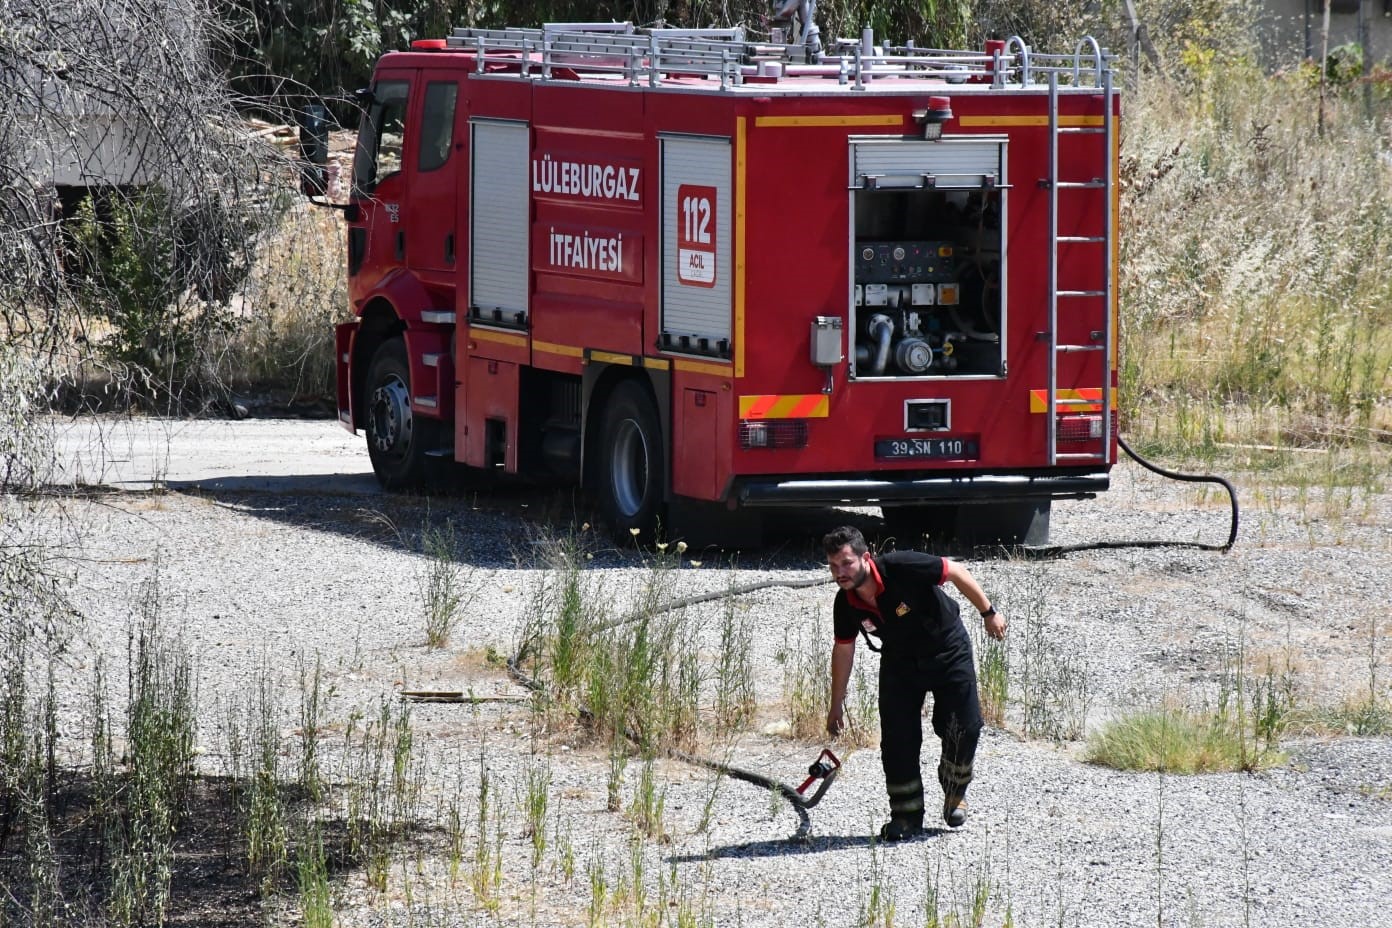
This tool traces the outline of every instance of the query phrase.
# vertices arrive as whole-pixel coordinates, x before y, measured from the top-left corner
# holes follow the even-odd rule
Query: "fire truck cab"
[[[839,504],[880,506],[901,547],[930,529],[971,542],[1043,542],[1052,499],[1088,497],[1106,488],[1115,454],[1117,101],[1109,56],[1088,38],[1072,54],[1040,55],[1015,38],[975,52],[876,47],[869,36],[810,55],[803,47],[750,41],[741,30],[636,29],[627,24],[555,24],[536,29],[465,29],[382,57],[366,99],[346,212],[349,286],[354,318],[336,329],[339,416],[345,428],[365,430],[373,468],[388,489],[420,484],[432,457],[511,474],[559,477],[585,486],[616,535],[748,542],[766,508]]]

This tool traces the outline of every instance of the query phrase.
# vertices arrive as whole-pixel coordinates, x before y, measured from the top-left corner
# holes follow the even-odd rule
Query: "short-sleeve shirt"
[[[833,607],[834,636],[839,643],[852,642],[861,630],[881,640],[885,654],[926,655],[938,653],[950,645],[959,643],[967,636],[955,601],[942,587],[948,575],[949,563],[945,558],[916,552],[891,552],[870,557],[870,567],[877,591],[873,602],[864,602],[854,591],[838,590]]]

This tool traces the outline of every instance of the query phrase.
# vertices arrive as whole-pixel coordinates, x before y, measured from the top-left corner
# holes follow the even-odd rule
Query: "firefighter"
[[[982,725],[972,647],[955,602],[941,587],[948,581],[981,613],[987,635],[1000,641],[1005,637],[1006,622],[965,566],[944,558],[910,551],[871,555],[862,533],[845,525],[824,535],[823,545],[831,572],[839,587],[833,610],[835,642],[831,661],[831,702],[825,727],[834,738],[844,727],[843,706],[854,659],[857,632],[864,634],[869,648],[881,652],[879,698],[882,759],[892,818],[880,830],[882,840],[900,840],[920,833],[923,827],[924,793],[919,756],[923,738],[921,716],[926,692],[933,692],[932,727],[942,744],[937,776],[943,791],[943,819],[952,828],[966,823],[965,791],[973,776],[973,761]]]

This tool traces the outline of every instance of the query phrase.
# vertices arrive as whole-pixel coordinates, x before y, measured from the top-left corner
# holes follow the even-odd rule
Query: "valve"
[[[796,790],[799,796],[803,795],[810,785],[818,779],[830,778],[840,769],[841,763],[838,757],[828,749],[824,749],[815,761],[808,767],[808,777]]]

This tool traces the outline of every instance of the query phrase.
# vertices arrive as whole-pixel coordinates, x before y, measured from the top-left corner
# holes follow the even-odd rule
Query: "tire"
[[[409,366],[404,340],[398,335],[379,346],[371,361],[365,386],[367,446],[375,475],[383,488],[392,491],[421,489],[426,483],[427,463],[426,452],[433,448],[439,433],[439,421],[415,416],[412,411]]]
[[[649,392],[637,382],[629,380],[617,385],[605,404],[600,432],[601,466],[597,477],[599,505],[616,541],[622,544],[653,542],[663,508],[666,484],[666,462],[657,410]]]

